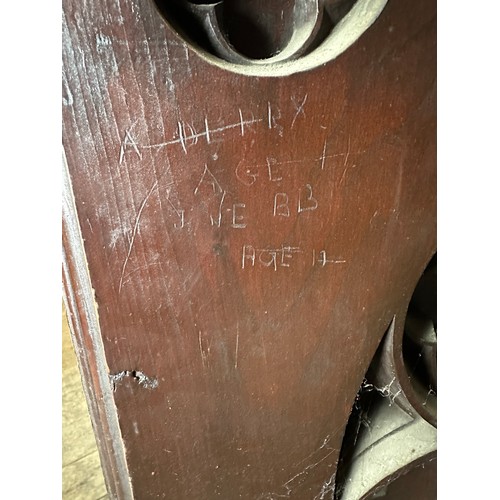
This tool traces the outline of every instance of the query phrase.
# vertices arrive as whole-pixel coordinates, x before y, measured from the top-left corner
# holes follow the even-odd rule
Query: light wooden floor
[[[65,311],[63,306],[62,329],[63,343],[62,347],[63,373],[62,381],[63,409],[62,421],[63,425],[62,485],[63,489],[62,496],[63,500],[99,500],[108,498],[106,490],[95,440],[83,391],[75,354],[72,345]]]

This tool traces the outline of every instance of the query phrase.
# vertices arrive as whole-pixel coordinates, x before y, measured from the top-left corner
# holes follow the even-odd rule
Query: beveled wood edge
[[[76,353],[86,399],[97,443],[107,489],[110,497],[122,500],[133,500],[134,497],[116,408],[113,397],[101,335],[97,308],[88,268],[66,157],[63,150],[62,157],[62,174],[63,196],[62,225],[63,296],[67,311],[73,345]]]

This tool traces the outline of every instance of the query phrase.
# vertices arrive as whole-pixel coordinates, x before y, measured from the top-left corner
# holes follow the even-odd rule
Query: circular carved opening
[[[281,76],[309,69],[323,64],[336,57],[350,46],[371,26],[385,6],[387,0],[276,0],[272,3],[265,0],[221,0],[212,2],[199,0],[153,0],[165,21],[201,56],[213,64],[238,73],[259,76]]]
[[[404,328],[402,347],[403,358],[408,377],[415,392],[418,396],[422,405],[431,413],[435,415],[436,411],[437,383],[437,300],[436,296],[437,280],[437,253],[429,263],[417,284],[410,302]]]

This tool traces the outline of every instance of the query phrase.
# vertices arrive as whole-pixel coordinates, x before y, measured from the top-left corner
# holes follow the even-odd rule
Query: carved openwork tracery
[[[355,42],[375,21],[388,0],[279,0],[272,2],[260,0],[225,0],[213,1],[191,0],[154,0],[166,21],[177,30],[179,35],[212,62],[232,71],[263,76],[277,76],[306,70],[329,61],[337,56]]]
[[[414,290],[404,321],[393,320],[373,360],[354,403],[353,410],[345,434],[339,465],[335,500],[360,500],[385,497],[389,486],[401,476],[424,466],[435,467],[437,426],[437,316],[436,297],[437,275],[437,256],[436,253],[425,269]]]

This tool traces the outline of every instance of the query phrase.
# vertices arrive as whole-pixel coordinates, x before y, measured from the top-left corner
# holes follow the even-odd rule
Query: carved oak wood
[[[345,477],[336,474],[348,419],[370,367],[374,375],[367,381],[403,414],[424,429],[428,439],[417,461],[407,456],[394,474],[383,470],[379,478],[351,498],[363,498],[413,464],[429,462],[435,455],[435,386],[417,388],[410,379],[403,350],[406,314],[414,289],[436,250],[435,2],[385,1],[356,41],[339,48],[351,26],[350,9],[370,2],[348,2],[343,11],[333,1],[304,43],[283,62],[257,60],[260,50],[246,53],[235,32],[219,31],[229,53],[213,47],[213,34],[193,31],[190,14],[150,0],[63,0],[64,281],[70,320],[110,496],[119,499],[191,498],[319,499],[346,496],[358,462],[341,458]],[[295,16],[290,2],[281,1],[283,24],[275,28],[277,15],[256,17],[262,32],[276,33],[269,46],[281,49],[305,17]],[[435,354],[435,333],[431,324],[426,340],[429,359]],[[326,44],[334,59],[326,61],[318,55]],[[262,2],[252,2],[245,14],[259,13]],[[248,47],[254,40],[241,35]]]

